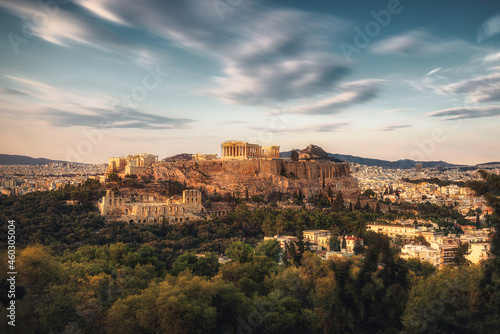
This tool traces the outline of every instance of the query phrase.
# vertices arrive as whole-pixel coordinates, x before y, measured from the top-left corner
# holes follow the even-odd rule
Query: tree
[[[470,244],[468,243],[463,243],[459,240],[457,247],[457,248],[454,252],[454,257],[452,261],[453,262],[455,266],[470,265],[471,263],[467,258],[466,260],[466,255],[470,254]]]
[[[422,234],[420,234],[418,235],[413,237],[412,242],[413,244],[420,245],[428,246],[429,248],[430,244],[429,243]]]
[[[423,261],[418,258],[411,258],[406,260],[410,273],[414,274],[417,277],[421,277],[426,278],[436,272],[436,267],[431,264],[431,263],[427,261]]]
[[[356,255],[364,253],[364,247],[361,243],[360,239],[358,238],[357,237],[354,245],[353,248],[353,253]]]
[[[108,180],[111,182],[116,182],[120,179],[121,179],[118,175],[117,173],[110,173],[108,176]]]
[[[334,204],[334,210],[338,212],[341,211],[343,211],[345,208],[344,203],[344,199],[342,194],[341,191],[339,191],[336,196]]]
[[[249,262],[252,260],[253,250],[251,246],[243,241],[237,240],[232,243],[226,250],[226,254],[230,259],[234,261],[238,261],[242,263]]]
[[[490,258],[483,263],[484,268],[482,277],[479,283],[479,311],[476,315],[480,315],[485,327],[491,332],[500,332],[500,320],[498,316],[500,313],[500,235],[499,231],[500,199],[500,176],[482,170],[478,170],[478,174],[482,177],[483,181],[470,181],[466,183],[468,187],[475,191],[477,196],[484,196],[489,206],[493,208],[493,215],[488,219],[495,231],[491,238]]]
[[[203,276],[209,278],[213,277],[213,276],[217,275],[220,265],[218,259],[219,259],[217,255],[213,253],[207,252],[209,253],[205,253],[205,256],[198,258],[197,262],[194,265],[193,269],[193,273],[197,276]]]
[[[376,195],[374,191],[371,189],[367,189],[366,191],[365,189],[364,196],[370,197],[374,197]]]
[[[193,269],[198,260],[198,259],[195,254],[194,254],[190,252],[186,252],[186,253],[181,254],[176,260],[172,266],[171,274],[177,275],[182,272],[186,270],[194,271],[193,270]]]
[[[357,201],[354,207],[355,210],[361,210],[361,207],[360,198],[358,195]]]
[[[217,310],[213,303],[215,293],[214,284],[199,277],[188,275],[183,275],[175,279],[168,277],[161,283],[152,285],[138,295],[133,295],[115,302],[108,313],[107,324],[109,333],[178,333],[182,334],[195,333],[211,333],[215,330],[217,315]]]
[[[474,311],[474,305],[477,300],[477,287],[476,283],[479,279],[480,271],[473,267],[464,267],[460,268],[446,267],[441,269],[435,275],[430,275],[425,279],[418,280],[416,285],[412,288],[403,318],[406,333],[471,333],[475,332],[474,328],[478,329],[478,316],[477,311]],[[486,330],[478,332],[488,333],[492,330]]]
[[[291,153],[291,160],[294,161],[298,161],[299,159],[299,155],[297,150],[293,149]]]
[[[274,261],[279,262],[281,259],[282,249],[279,241],[275,239],[268,239],[270,240],[265,240],[260,242],[257,246],[255,250],[256,254],[264,255],[270,259]]]
[[[333,198],[333,192],[330,185],[328,186],[327,195],[331,201]]]
[[[252,195],[251,198],[252,201],[256,203],[260,203],[264,202],[264,198],[262,196],[258,195]]]

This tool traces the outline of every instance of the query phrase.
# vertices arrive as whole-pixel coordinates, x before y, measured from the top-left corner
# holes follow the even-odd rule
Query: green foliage
[[[188,252],[182,254],[177,258],[172,267],[171,272],[173,275],[177,275],[182,272],[186,270],[190,270],[194,275],[198,276],[202,276],[210,278],[216,275],[218,271],[219,267],[218,257],[212,253],[206,253],[205,256],[199,258],[193,253]]]
[[[453,260],[452,260],[455,266],[471,265],[470,264],[472,263],[470,261],[466,259],[466,256],[470,254],[470,244],[468,243],[463,243],[459,241],[457,248],[454,252],[454,256]]]
[[[426,278],[435,273],[437,268],[433,266],[430,262],[426,261],[421,261],[420,259],[416,258],[411,258],[406,261],[409,269],[410,273],[416,277],[421,277]]]
[[[374,191],[372,189],[368,189],[364,192],[364,196],[370,197],[374,197],[376,195]]]
[[[264,255],[270,259],[279,262],[281,258],[282,251],[280,243],[275,239],[269,239],[271,240],[266,240],[262,241],[257,245],[255,249],[255,253],[260,255]]]
[[[291,152],[291,156],[290,157],[292,161],[298,161],[299,159],[299,155],[297,150],[293,149]]]
[[[111,182],[117,182],[122,179],[117,175],[119,174],[114,173],[110,173],[108,176],[108,180]]]
[[[251,196],[252,203],[253,202],[258,203],[262,203],[264,202],[264,198],[262,196],[258,195],[255,195]]]
[[[491,238],[490,258],[484,264],[484,273],[479,283],[479,302],[477,315],[479,315],[484,327],[482,332],[500,332],[500,319],[498,315],[500,314],[500,218],[500,176],[480,170],[479,173],[484,181],[471,181],[466,184],[479,195],[484,196],[489,206],[493,208],[493,214],[489,219],[491,225],[495,231]]]
[[[457,258],[462,266],[439,269],[417,259],[401,260],[387,238],[372,232],[364,232],[366,223],[382,218],[392,219],[395,215],[364,211],[281,210],[265,207],[251,211],[229,194],[235,210],[224,217],[173,225],[155,225],[106,223],[92,205],[103,194],[99,183],[89,181],[78,187],[69,187],[56,191],[35,193],[19,197],[0,196],[0,220],[16,219],[17,262],[18,278],[16,285],[16,332],[30,333],[251,333],[421,333],[491,333],[499,330],[500,281],[497,234],[493,237],[492,258],[479,265],[463,266],[464,249]],[[308,250],[308,244],[301,237],[304,229],[325,229],[333,231],[333,248],[341,245],[337,237],[340,233],[362,237],[366,246],[363,254],[346,259],[324,261]],[[471,183],[471,187],[485,196],[495,210],[490,222],[497,228],[499,186],[498,177],[484,174],[486,182]],[[444,227],[455,209],[423,204],[417,208],[427,216],[441,220]],[[287,245],[286,253],[291,259],[279,263],[281,248],[276,240],[261,241],[264,235],[279,234],[298,236],[298,241]],[[5,239],[2,239],[0,258],[0,289],[7,289],[7,259]],[[233,261],[220,265],[217,255],[225,252]],[[10,333],[5,321],[0,324],[0,332]],[[66,200],[78,200],[78,205],[66,205]],[[0,226],[2,235],[6,235],[6,223]],[[1,308],[0,316],[6,319],[6,308]],[[7,301],[2,290],[2,304]],[[167,181],[162,187],[169,191]]]
[[[410,298],[406,308],[403,320],[407,332],[416,333],[473,333],[480,325],[476,319],[475,305],[477,301],[477,284],[481,271],[474,267],[450,268],[441,269],[436,275],[431,275],[424,280],[420,280],[411,290],[410,294]],[[486,333],[483,329],[478,332]]]
[[[248,262],[252,260],[253,252],[253,248],[248,244],[242,241],[238,240],[232,243],[226,250],[226,254],[231,260],[236,261],[243,263]]]
[[[452,185],[456,185],[460,187],[462,187],[466,184],[462,181],[450,181],[442,180],[438,178],[417,179],[412,179],[404,178],[403,181],[406,182],[417,184],[423,183],[424,182],[432,184],[435,184],[441,187]]]

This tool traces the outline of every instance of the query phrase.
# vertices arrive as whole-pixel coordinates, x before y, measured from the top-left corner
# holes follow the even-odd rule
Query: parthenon
[[[222,159],[232,160],[261,159],[279,159],[279,148],[281,147],[275,145],[271,146],[261,146],[257,144],[253,144],[241,141],[227,141],[221,144],[222,150]]]

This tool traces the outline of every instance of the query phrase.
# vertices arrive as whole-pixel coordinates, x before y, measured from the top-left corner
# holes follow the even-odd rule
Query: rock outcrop
[[[248,190],[248,195],[263,195],[267,197],[276,192],[292,195],[300,191],[307,198],[327,192],[329,186],[335,194],[340,189],[346,196],[359,191],[356,179],[351,176],[348,163],[340,163],[317,161],[309,162],[303,161],[267,160],[224,161],[218,160],[215,161],[184,161],[155,163],[148,169],[148,173],[157,180],[161,179],[181,182],[188,186],[197,188],[208,194],[217,193],[221,194],[230,193],[237,195],[244,196]]]

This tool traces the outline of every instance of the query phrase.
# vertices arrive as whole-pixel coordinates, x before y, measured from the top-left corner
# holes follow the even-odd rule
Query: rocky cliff
[[[308,198],[321,193],[326,193],[329,186],[335,194],[339,189],[345,194],[351,194],[358,191],[357,181],[350,174],[349,165],[345,163],[293,161],[277,160],[263,160],[225,161],[217,160],[215,161],[192,161],[162,162],[156,163],[149,168],[148,173],[156,179],[172,180],[181,182],[209,193],[215,193],[224,194],[228,192],[243,195],[248,191],[249,195],[261,195],[268,196],[274,193],[279,192],[292,195],[300,190]]]

